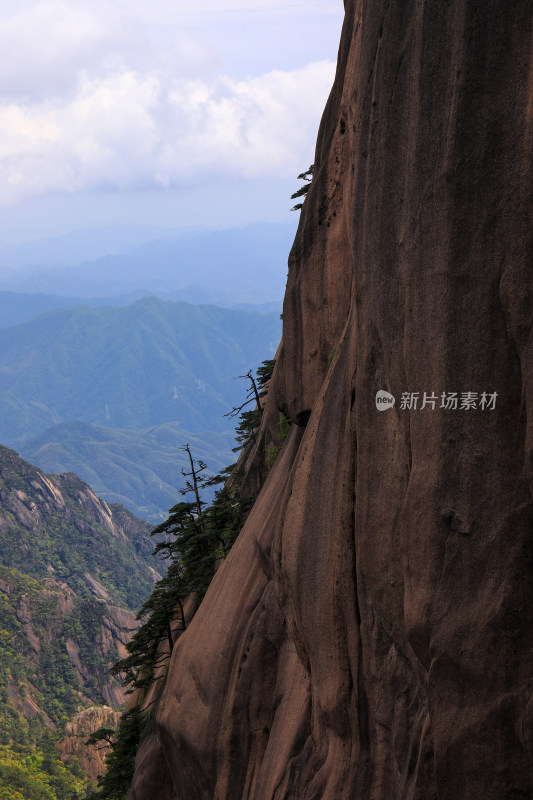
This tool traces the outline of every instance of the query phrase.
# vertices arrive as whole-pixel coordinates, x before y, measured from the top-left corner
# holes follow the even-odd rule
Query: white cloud
[[[151,5],[137,0],[138,13],[132,8],[123,8],[121,3],[80,0],[35,0],[12,4],[2,4],[0,0],[1,17],[0,34],[0,50],[2,57],[0,72],[0,96],[5,98],[34,99],[71,93],[76,90],[81,75],[104,76],[119,69],[144,71],[148,69],[185,75],[208,74],[217,64],[217,50],[212,43],[200,40],[194,31],[184,32],[165,15],[159,17],[155,8],[158,2],[164,7],[166,0],[157,0]]]
[[[322,60],[293,71],[275,71],[240,81],[224,76],[206,80],[162,77],[157,71],[143,73],[119,67],[95,78],[82,72],[75,90],[67,98],[59,96],[21,102],[9,99],[0,104],[0,201],[5,204],[36,195],[54,192],[77,192],[105,188],[122,190],[178,185],[216,174],[233,178],[292,175],[306,167],[313,153],[318,120],[333,79],[334,65]]]
[[[324,15],[338,14],[343,0],[204,0],[199,11],[187,0],[17,0],[0,0],[0,203],[7,204],[49,193],[74,193],[100,189],[131,190],[180,185],[215,175],[230,179],[293,176],[306,167],[313,153],[319,118],[333,80],[334,64],[314,55]],[[293,58],[303,40],[308,44],[304,61]],[[314,38],[305,35],[310,17],[315,17]],[[284,65],[280,51],[291,54]],[[242,43],[242,56],[234,55]]]
[[[143,72],[149,69],[187,77],[212,75],[220,65],[227,42],[233,49],[232,30],[236,23],[249,18],[247,36],[261,44],[263,26],[261,20],[280,20],[278,28],[286,32],[294,27],[294,47],[298,49],[298,40],[305,37],[308,26],[304,21],[317,16],[338,14],[343,0],[204,0],[199,9],[186,0],[87,0],[0,0],[0,96],[34,99],[74,91],[81,72],[102,76],[119,68]],[[276,41],[269,43],[273,59],[276,59]]]

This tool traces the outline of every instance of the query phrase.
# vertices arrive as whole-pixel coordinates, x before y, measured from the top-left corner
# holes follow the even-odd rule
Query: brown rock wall
[[[527,1],[353,0],[347,3],[337,77],[319,130],[314,177],[289,262],[283,343],[269,393],[268,420],[283,409],[296,422],[228,559],[218,570],[202,605],[173,652],[169,678],[155,716],[155,734],[142,745],[130,798],[253,800],[524,800],[533,794],[532,616],[533,322],[532,172],[533,106],[533,7]],[[440,408],[442,392],[498,393],[495,410]],[[374,398],[381,388],[396,396],[395,407],[380,413]],[[404,392],[421,394],[416,411],[400,407]],[[437,395],[436,408],[420,408],[424,392]]]

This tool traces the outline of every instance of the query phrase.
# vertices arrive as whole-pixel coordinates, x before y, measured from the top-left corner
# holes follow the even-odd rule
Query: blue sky
[[[261,219],[289,221],[290,194],[297,186],[296,175],[311,163],[320,115],[332,84],[343,13],[342,0],[203,0],[197,11],[189,0],[20,0],[0,0],[2,22],[0,35],[0,245],[103,224],[232,225]]]

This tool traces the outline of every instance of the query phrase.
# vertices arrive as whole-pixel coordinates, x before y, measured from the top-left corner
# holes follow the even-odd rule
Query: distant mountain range
[[[188,440],[213,473],[232,461],[233,424],[224,414],[243,401],[247,383],[235,379],[274,355],[282,331],[279,313],[261,314],[145,298],[124,308],[79,306],[51,311],[24,323],[0,330],[0,441],[16,449],[46,471],[57,472],[72,471],[83,476],[105,499],[120,501],[140,515],[156,521],[176,502],[180,479],[179,446]]]
[[[281,336],[280,316],[294,225],[259,223],[245,227],[215,231],[193,229],[119,228],[83,231],[0,249],[0,442],[13,447],[44,469],[52,471],[75,471],[108,500],[120,501],[149,520],[158,520],[175,501],[180,479],[179,445],[188,440],[214,473],[232,461],[233,422],[223,416],[245,396],[246,384],[234,379],[273,357]]]
[[[0,290],[16,292],[72,295],[81,298],[122,296],[136,292],[167,294],[186,292],[181,298],[192,302],[213,302],[227,306],[239,303],[260,303],[280,301],[284,293],[287,271],[287,259],[294,235],[294,225],[267,223],[259,223],[245,227],[224,230],[182,233],[178,238],[163,238],[131,246],[120,252],[113,252],[75,266],[51,268],[44,253],[42,265],[31,262],[22,268],[0,271]],[[38,253],[30,252],[35,258]],[[18,263],[22,260],[19,252]]]
[[[232,427],[223,415],[243,397],[244,386],[234,379],[273,355],[280,339],[281,323],[277,314],[264,315],[146,298],[124,308],[105,307],[96,309],[86,306],[52,311],[23,324],[0,331],[0,441],[17,445],[53,425],[78,420],[97,425],[137,430],[172,422],[189,431],[214,430],[222,431]]]
[[[129,294],[106,297],[81,298],[76,296],[35,293],[20,293],[0,290],[0,329],[25,322],[42,313],[60,308],[73,308],[77,305],[88,305],[94,307],[110,306],[121,307],[132,304],[151,293],[137,291]],[[184,290],[163,294],[154,294],[160,299],[171,301],[181,301],[197,304],[213,304],[223,307],[260,313],[282,312],[282,300],[260,303],[235,303],[231,294],[191,286]]]
[[[30,272],[36,268],[65,267],[78,265],[86,261],[112,254],[122,253],[151,241],[176,240],[182,237],[200,233],[205,229],[200,226],[188,226],[172,228],[149,225],[111,225],[109,226],[75,230],[70,232],[9,245],[0,246],[0,271],[19,269]]]

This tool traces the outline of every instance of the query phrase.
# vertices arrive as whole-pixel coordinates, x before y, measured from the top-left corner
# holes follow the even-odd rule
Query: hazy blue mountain
[[[144,225],[116,225],[73,231],[68,233],[0,247],[0,264],[4,268],[31,271],[36,268],[78,265],[89,259],[94,259],[127,251],[149,241],[168,239],[177,239],[183,236],[199,232],[200,228],[196,227],[166,228]]]
[[[77,305],[84,304],[96,307],[105,305],[122,306],[129,305],[147,295],[141,292],[109,298],[91,298],[87,299],[70,296],[50,295],[37,293],[33,294],[27,293],[18,293],[7,291],[0,291],[0,329],[25,322],[42,313],[59,308],[72,308]]]
[[[20,325],[0,330],[0,439],[48,473],[75,472],[108,502],[121,502],[141,517],[156,521],[175,503],[180,485],[181,445],[189,441],[197,458],[202,458],[214,473],[233,461],[233,422],[223,415],[243,400],[247,384],[234,379],[273,355],[282,330],[278,313],[264,314],[162,301],[148,297],[124,308],[80,306],[52,311]]]
[[[138,430],[171,422],[188,431],[225,431],[231,426],[223,415],[242,398],[245,386],[234,378],[254,367],[275,352],[281,333],[279,314],[263,314],[161,301],[155,298],[146,298],[124,308],[80,306],[52,311],[23,324],[0,330],[0,441],[16,448],[32,437],[57,424],[78,420],[97,425]]]
[[[80,298],[73,296],[50,295],[38,293],[33,294],[4,291],[0,291],[0,328],[10,327],[27,321],[42,313],[59,308],[73,308],[77,305],[88,305],[94,307],[109,305],[121,307],[132,304],[148,294],[144,292],[138,292],[106,298]],[[282,300],[265,303],[234,303],[234,294],[221,291],[217,292],[203,287],[191,286],[184,290],[168,294],[154,295],[169,301],[181,301],[197,304],[210,304],[253,312],[264,313],[276,312],[281,314],[282,308]]]
[[[124,295],[134,291],[154,293],[190,292],[192,288],[218,293],[213,299],[220,303],[219,297],[224,297],[224,305],[239,303],[259,303],[277,301],[283,296],[287,272],[287,257],[294,235],[294,225],[267,223],[258,223],[242,228],[194,233],[176,239],[154,241],[132,248],[127,252],[112,254],[69,268],[39,270],[30,275],[12,273],[10,278],[0,274],[0,288],[10,291],[66,295],[85,297]],[[198,295],[186,298],[198,302]]]
[[[276,300],[265,301],[265,292],[261,289],[245,289],[228,291],[222,288],[216,289],[193,284],[183,289],[170,292],[154,292],[150,294],[164,300],[189,302],[196,305],[201,304],[211,304],[226,308],[233,308],[264,313],[275,311],[281,313],[283,303],[281,294]],[[248,296],[248,301],[238,301],[238,297]]]
[[[121,503],[142,518],[157,522],[166,517],[166,513],[179,499],[178,488],[184,485],[180,469],[187,466],[186,457],[179,447],[188,442],[195,458],[204,460],[213,475],[236,459],[231,449],[233,445],[233,431],[190,433],[171,423],[139,431],[123,430],[77,422],[59,425],[45,431],[21,446],[21,455],[48,473],[75,472],[94,489],[97,495],[109,503]]]

